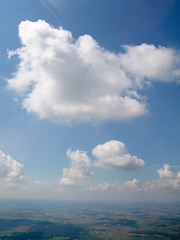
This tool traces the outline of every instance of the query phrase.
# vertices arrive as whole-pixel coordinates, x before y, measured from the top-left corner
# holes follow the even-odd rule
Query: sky
[[[76,0],[0,0],[0,29],[1,33],[0,52],[0,198],[27,198],[50,199],[136,201],[180,201],[180,195],[180,90],[180,2],[176,0]]]

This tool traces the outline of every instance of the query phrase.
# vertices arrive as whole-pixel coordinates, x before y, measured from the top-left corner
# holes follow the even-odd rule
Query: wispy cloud
[[[110,183],[106,182],[104,183],[100,183],[97,185],[90,185],[88,191],[93,192],[125,192],[137,192],[142,191],[142,187],[138,180],[134,178],[133,180],[126,181],[123,183],[124,182]]]

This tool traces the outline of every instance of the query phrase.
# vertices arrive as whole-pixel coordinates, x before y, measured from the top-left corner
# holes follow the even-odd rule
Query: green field
[[[96,239],[113,240],[140,239],[154,240],[157,239],[180,239],[180,206],[171,204],[165,205],[138,203],[134,204],[116,203],[107,204],[98,202],[98,203],[63,202],[47,201],[29,201],[25,200],[17,201],[0,200],[0,239],[14,240],[27,239],[45,239],[60,240],[67,239],[71,240],[80,239],[87,239],[91,240]]]

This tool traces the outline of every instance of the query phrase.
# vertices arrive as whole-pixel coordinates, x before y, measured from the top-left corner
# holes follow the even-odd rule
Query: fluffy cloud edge
[[[103,144],[98,145],[92,150],[92,154],[96,157],[96,159],[94,163],[95,167],[100,167],[109,169],[113,169],[122,170],[120,169],[129,170],[134,170],[143,168],[145,165],[145,161],[136,157],[137,156],[131,156],[128,152],[126,148],[124,143],[116,140],[111,140]]]
[[[10,155],[5,155],[1,150],[0,153],[0,179],[7,184],[8,182],[11,186],[11,184],[21,183],[24,182],[24,168],[23,164],[20,163],[13,159]]]
[[[93,176],[93,172],[90,172],[89,169],[92,165],[92,162],[90,158],[88,157],[86,152],[81,150],[71,151],[73,150],[69,149],[67,151],[67,156],[70,160],[70,168],[64,168],[62,171],[62,176],[59,182],[61,186],[62,185],[73,186],[77,186],[77,182],[80,180],[83,180],[88,179]]]

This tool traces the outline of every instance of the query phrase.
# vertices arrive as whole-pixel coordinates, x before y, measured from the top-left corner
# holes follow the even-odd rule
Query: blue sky
[[[97,1],[87,0],[18,0],[14,1],[6,0],[0,0],[0,27],[1,31],[0,52],[0,164],[1,191],[0,197],[4,198],[8,197],[69,199],[154,200],[178,201],[180,188],[180,167],[179,162],[180,150],[180,84],[180,31],[179,27],[180,17],[180,3],[176,0],[145,0],[110,1],[102,0]]]

